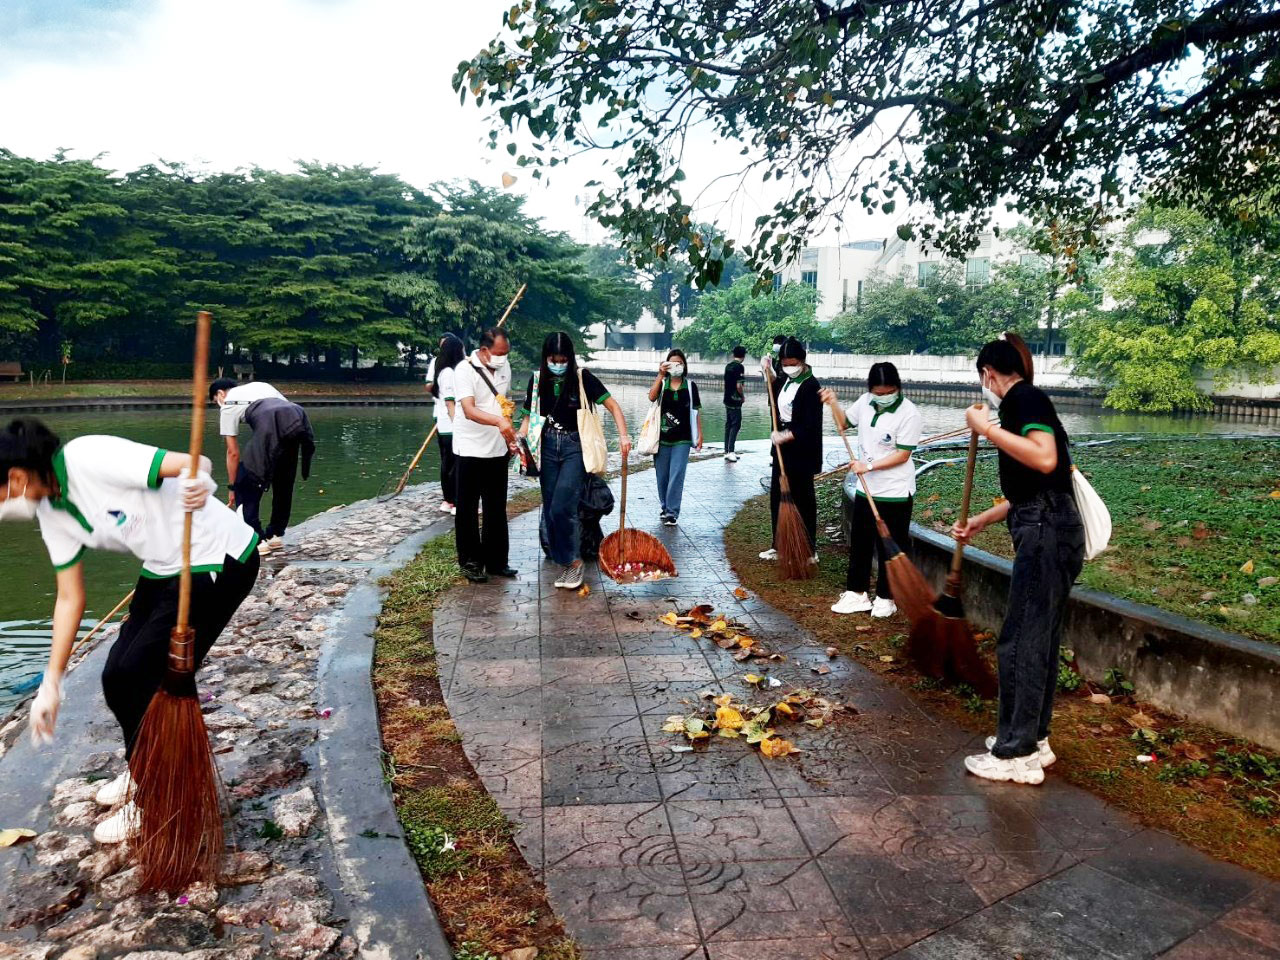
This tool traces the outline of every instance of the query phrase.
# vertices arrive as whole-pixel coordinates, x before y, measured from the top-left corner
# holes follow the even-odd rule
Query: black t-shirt
[[[726,365],[724,373],[724,404],[728,406],[741,406],[744,402],[744,398],[738,393],[738,383],[745,379],[745,366],[739,361],[735,360]]]
[[[568,432],[578,433],[577,412],[581,405],[578,395],[577,375],[567,374],[563,376],[551,376],[547,388],[539,392],[539,413],[553,426]],[[583,385],[589,399],[596,404],[601,404],[611,395],[594,374],[584,368],[581,372]],[[528,415],[533,409],[533,397],[539,375],[536,371],[529,379],[522,413]]]
[[[999,452],[999,473],[1002,492],[1011,503],[1025,502],[1046,491],[1071,492],[1070,459],[1068,448],[1068,437],[1048,396],[1038,388],[1021,380],[1007,392],[998,411],[1001,427],[1022,436],[1038,430],[1050,433],[1055,439],[1057,450],[1057,465],[1052,473],[1046,474],[1022,464],[1003,451]]]
[[[660,397],[662,417],[660,431],[660,446],[692,445],[693,439],[692,422],[693,416],[692,411],[701,407],[699,392],[696,384],[687,379],[683,380],[678,390],[672,390],[670,378],[665,378]]]

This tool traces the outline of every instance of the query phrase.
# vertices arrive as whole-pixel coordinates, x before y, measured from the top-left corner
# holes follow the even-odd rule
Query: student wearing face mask
[[[428,374],[434,401],[434,416],[437,427],[437,440],[440,451],[440,482],[442,495],[441,512],[456,513],[455,501],[457,492],[456,471],[456,457],[453,447],[453,424],[458,412],[455,391],[455,372],[457,365],[465,361],[466,353],[464,343],[454,334],[447,334],[441,339],[439,353],[433,360],[433,373]]]
[[[211,494],[216,490],[208,458],[201,457],[198,478],[187,478],[191,456],[108,436],[81,436],[63,445],[39,420],[22,417],[0,431],[0,519],[36,520],[55,571],[56,585],[51,648],[44,677],[31,708],[30,729],[35,743],[51,743],[62,698],[62,678],[86,607],[82,558],[87,548],[132,553],[143,563],[128,613],[109,652],[102,674],[103,698],[121,726],[127,761],[144,715],[167,669],[170,631],[177,622],[178,581],[181,568],[184,513],[192,513],[192,585],[190,623],[196,632],[196,668],[253,586],[259,570],[258,537],[254,530]],[[95,827],[94,838],[101,843],[119,843],[129,838],[139,827],[140,813],[131,798],[135,786],[127,770],[98,790],[97,803],[119,809]]]
[[[772,435],[773,441],[770,503],[773,529],[776,537],[778,509],[781,497],[778,456],[780,449],[793,500],[802,516],[812,544],[816,545],[817,507],[814,477],[822,469],[822,439],[823,405],[820,385],[807,364],[807,351],[795,337],[788,337],[780,348],[778,361],[783,375],[774,379],[773,387],[778,419],[778,431]],[[760,559],[777,560],[776,547],[759,553]],[[817,564],[816,552],[811,561]]]
[[[1043,769],[1056,760],[1048,741],[1063,620],[1072,585],[1082,569],[1085,531],[1073,497],[1068,437],[1049,397],[1031,383],[1030,355],[1018,337],[1008,334],[983,346],[976,362],[984,394],[998,410],[999,423],[988,423],[988,406],[979,403],[966,410],[967,425],[997,448],[1003,502],[953,527],[953,535],[966,542],[990,524],[1007,520],[1015,550],[1006,617],[997,642],[999,697],[997,734],[987,740],[988,753],[966,757],[966,770],[985,779],[1035,784],[1043,782]]]
[[[457,462],[455,539],[459,564],[466,578],[480,584],[493,576],[515,577],[518,572],[509,566],[509,538],[506,511],[509,457],[517,450],[516,432],[507,411],[513,407],[507,397],[511,376],[508,358],[510,344],[507,334],[496,326],[482,333],[477,350],[454,368],[455,412],[453,442]],[[483,503],[483,529],[478,514]]]
[[[666,525],[676,526],[681,508],[684,482],[691,449],[702,449],[703,435],[700,414],[701,403],[698,388],[687,376],[687,361],[681,349],[670,349],[649,391],[649,401],[654,402],[661,398],[661,420],[659,448],[654,460],[660,503],[660,521]]]
[[[538,433],[539,477],[542,495],[542,517],[551,559],[565,569],[555,583],[556,588],[576,589],[582,585],[585,569],[580,553],[579,505],[587,482],[577,418],[585,400],[580,394],[579,383],[588,405],[602,404],[611,414],[617,427],[622,458],[628,457],[631,446],[623,413],[618,403],[594,374],[585,369],[580,371],[573,342],[566,332],[550,334],[543,343],[540,369],[528,379],[520,435],[528,438],[532,421]]]
[[[862,481],[866,484],[896,544],[908,544],[916,480],[910,455],[921,439],[922,418],[916,405],[903,395],[900,377],[895,365],[887,361],[874,364],[868,373],[868,391],[842,413],[857,431],[856,457],[845,483],[845,492],[854,503],[846,588],[831,610],[842,615],[869,611],[873,618],[891,617],[897,609],[890,593],[883,542],[878,533]],[[868,596],[873,553],[879,565],[874,603]],[[834,391],[822,391],[823,402],[834,402]]]

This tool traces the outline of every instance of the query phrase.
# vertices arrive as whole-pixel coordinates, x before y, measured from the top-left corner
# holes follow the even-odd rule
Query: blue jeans
[[[1048,737],[1053,705],[1062,628],[1070,590],[1083,565],[1084,529],[1071,494],[1053,491],[1010,507],[1008,522],[1015,549],[1007,614],[997,644],[999,699],[997,739],[991,753],[1000,758],[1022,757],[1036,752],[1038,740]]]
[[[548,428],[544,429],[541,447],[540,481],[542,496],[542,519],[546,530],[550,556],[554,562],[566,566],[571,564],[579,557],[579,537],[578,518],[579,504],[586,479],[581,443],[578,435]]]
[[[691,444],[682,444],[671,446],[660,446],[655,458],[655,464],[659,497],[662,512],[678,518],[681,507],[686,470],[691,451]]]

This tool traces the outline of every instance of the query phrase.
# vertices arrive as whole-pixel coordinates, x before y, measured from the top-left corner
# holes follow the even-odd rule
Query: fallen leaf
[[[1156,720],[1141,711],[1136,711],[1125,720],[1134,728],[1152,728],[1156,726]]]
[[[1272,576],[1260,578],[1257,582],[1257,586],[1260,588],[1264,588],[1272,586],[1279,582],[1280,582],[1280,578]]]
[[[826,655],[830,658],[834,658],[839,654],[838,648],[832,646],[826,647]]]
[[[0,847],[8,847],[32,838],[38,836],[35,831],[25,828],[11,828],[0,830]]]
[[[879,658],[880,661],[886,663],[893,663],[895,658],[891,655],[881,655]]]
[[[678,621],[677,615],[673,612],[669,612],[659,617],[659,621],[665,624],[673,626],[677,625]]]
[[[832,671],[829,666],[823,664],[812,668],[812,671],[820,676],[828,674]]]
[[[745,719],[737,709],[729,706],[722,706],[717,709],[715,725],[719,730],[740,730],[745,724]]]
[[[538,948],[534,947],[523,947],[511,950],[502,954],[501,960],[536,960],[538,953]],[[504,185],[510,185],[505,183],[506,175],[504,175]]]
[[[699,604],[691,608],[686,615],[688,619],[697,624],[706,625],[711,622],[711,618],[714,613],[714,607],[710,604]]]
[[[691,637],[696,639],[701,637],[703,632],[700,628],[696,628],[691,629],[689,634]]]
[[[577,595],[581,597],[586,597],[591,593],[591,589],[589,585],[584,584],[577,590]]]
[[[765,757],[776,758],[785,756],[796,751],[794,745],[784,738],[774,736],[763,739],[759,744],[761,752]]]
[[[753,673],[749,673],[744,675],[742,679],[746,683],[753,685],[758,685],[764,678]]]
[[[1115,728],[1112,724],[1104,723],[1100,725],[1099,730],[1104,733],[1109,734],[1115,732]]]
[[[867,632],[871,631],[871,626],[867,625],[859,625],[855,627],[855,631],[860,633]]]
[[[1246,574],[1251,574],[1254,570],[1254,562],[1251,558],[1240,567],[1240,572]]]
[[[787,717],[796,717],[796,710],[788,703],[784,701],[777,703],[774,707],[775,711]]]
[[[750,593],[741,587],[739,587],[734,589],[733,594],[739,600],[745,600],[750,598]]]
[[[733,654],[733,658],[738,662],[744,662],[750,659],[753,655],[753,651],[749,648],[737,649]]]
[[[1192,534],[1195,539],[1205,539],[1210,536],[1210,532],[1206,524],[1202,521],[1198,521],[1193,528]]]
[[[821,717],[817,717],[804,720],[803,723],[816,729],[820,729],[824,724],[825,721]]]
[[[691,745],[685,744],[677,744],[675,745],[671,745],[669,749],[673,753],[686,753],[691,752],[695,749]]]
[[[721,618],[712,623],[708,628],[710,632],[718,632],[726,630],[728,625],[725,619]]]
[[[1269,497],[1272,499],[1280,499],[1280,489],[1270,491]]]
[[[1173,749],[1190,760],[1197,761],[1206,761],[1209,757],[1209,753],[1205,749],[1194,743],[1184,741],[1180,741],[1174,745]]]
[[[934,493],[928,497],[926,502],[931,504],[940,501],[940,494]]]
[[[753,646],[755,642],[754,638],[739,635],[730,639],[734,639],[739,647],[745,650],[750,650]]]
[[[626,613],[626,618],[637,621],[643,621],[643,615],[637,610],[633,610]]]
[[[1112,703],[1112,699],[1109,695],[1102,693],[1094,693],[1090,695],[1089,699],[1091,703],[1102,705],[1106,705]]]
[[[661,731],[668,733],[683,733],[685,730],[685,717],[681,715],[667,716]]]

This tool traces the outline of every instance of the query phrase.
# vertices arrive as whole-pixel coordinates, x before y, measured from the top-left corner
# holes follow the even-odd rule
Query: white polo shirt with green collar
[[[87,548],[132,553],[143,561],[142,576],[167,579],[181,571],[183,516],[178,479],[161,479],[159,473],[166,450],[115,437],[96,435],[74,438],[55,454],[53,465],[60,496],[39,501],[36,514],[42,537],[57,571],[74,566]],[[193,515],[191,560],[193,573],[220,571],[227,556],[246,561],[257,545],[257,534],[223,503],[211,496],[204,507]]]
[[[858,456],[865,462],[874,462],[900,451],[913,451],[919,444],[922,432],[922,418],[917,406],[900,392],[892,404],[886,407],[877,407],[871,402],[873,395],[867,392],[847,409],[848,420],[856,427]],[[905,463],[886,469],[874,469],[864,475],[873,498],[889,502],[903,502],[914,495],[916,488],[914,466],[909,458]],[[846,492],[865,497],[860,481],[852,474],[846,481]]]

